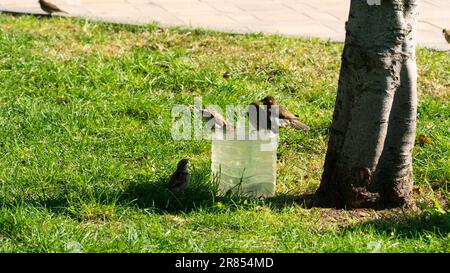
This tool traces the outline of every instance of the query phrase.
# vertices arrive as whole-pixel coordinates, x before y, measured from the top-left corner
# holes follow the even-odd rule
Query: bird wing
[[[257,103],[253,103],[248,106],[248,113],[249,123],[255,128],[253,129],[259,130],[259,125],[258,123],[260,107]]]
[[[294,114],[287,110],[284,106],[280,105],[278,105],[279,109],[279,117],[282,119],[297,119],[298,117]]]
[[[305,124],[299,121],[298,115],[296,115],[287,110],[284,106],[278,104],[279,108],[279,116],[280,120],[278,121],[279,123],[279,127],[283,128],[284,127],[288,127],[286,126],[290,125],[294,126],[296,129],[300,129],[308,132],[309,128],[306,124]]]
[[[170,178],[168,184],[168,188],[171,189],[176,185],[179,183],[179,178],[178,180],[179,172],[177,171],[173,173]]]
[[[48,8],[54,11],[59,12],[64,12],[54,4],[50,2],[44,1],[43,0],[43,4],[47,6],[47,8]]]
[[[171,189],[177,188],[181,186],[185,183],[189,182],[190,176],[191,175],[187,172],[183,172],[177,171],[173,173],[170,179],[168,184],[168,188]]]
[[[305,124],[301,122],[297,119],[296,120],[292,120],[292,124],[296,129],[300,129],[306,131],[308,131],[310,128]]]
[[[213,116],[210,111],[206,109],[202,109],[195,105],[190,105],[189,107],[192,113],[193,112],[198,113],[200,114],[203,121],[203,122],[207,122],[213,118]]]
[[[222,115],[218,112],[211,109],[205,109],[205,111],[209,112],[211,116],[211,117],[215,119],[215,123],[221,127],[225,124],[225,120]]]
[[[200,113],[202,116],[203,122],[208,122],[213,119],[214,119],[214,123],[215,127],[222,128],[224,127],[228,129],[234,129],[234,128],[233,124],[228,121],[218,112],[212,109],[206,109],[208,108],[202,109],[201,109],[196,106],[192,106],[192,105],[188,107],[190,108],[192,112]]]
[[[292,124],[292,121],[287,119],[278,119],[277,122],[278,122],[278,126],[281,128],[284,128]]]
[[[233,129],[234,128],[233,124],[232,124],[228,121],[218,112],[214,110],[210,109],[205,109],[207,112],[208,110],[212,117],[213,118],[215,119],[215,124],[219,126],[219,128],[225,127],[229,129]]]
[[[269,115],[270,109],[265,105],[261,106],[256,103],[253,103],[248,106],[249,114],[249,121],[252,126],[257,130],[267,130],[271,129],[272,125],[272,122],[270,114]],[[280,120],[278,118],[274,121],[275,123]],[[251,113],[250,115],[250,111],[256,111],[256,113]]]

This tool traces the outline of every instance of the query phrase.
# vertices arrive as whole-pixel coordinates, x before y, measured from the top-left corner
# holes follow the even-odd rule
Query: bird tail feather
[[[307,125],[297,120],[293,120],[292,124],[294,127],[294,128],[302,130],[307,131],[310,129]]]

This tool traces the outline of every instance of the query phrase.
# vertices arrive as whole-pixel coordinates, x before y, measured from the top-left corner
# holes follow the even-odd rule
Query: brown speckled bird
[[[276,103],[275,98],[272,96],[266,96],[265,98],[260,101],[265,105],[267,105],[269,113],[271,113],[270,107],[274,106],[278,106],[279,112],[279,118],[278,123],[279,127],[283,128],[291,125],[292,126],[297,129],[302,129],[300,130],[309,131],[309,127],[305,124],[299,121],[299,120],[298,116],[288,111],[285,107],[281,105]]]
[[[192,112],[200,113],[204,122],[209,122],[213,120],[214,124],[213,128],[218,129],[220,129],[225,128],[227,132],[228,131],[234,131],[235,128],[234,128],[233,124],[228,121],[218,112],[212,109],[201,109],[196,106],[189,106]]]
[[[39,2],[41,9],[50,14],[51,15],[53,13],[59,12],[63,13],[67,13],[56,6],[56,5],[45,0],[41,0],[37,1]]]
[[[259,130],[269,129],[271,128],[271,124],[270,115],[268,115],[266,107],[260,107],[259,103],[253,102],[248,106],[248,112],[249,122],[252,126],[254,129]]]
[[[191,176],[188,170],[188,164],[190,159],[189,158],[185,158],[178,162],[177,169],[170,178],[168,185],[168,189],[173,192],[180,192],[185,190],[188,185],[190,181]]]
[[[450,30],[446,29],[442,29],[444,30],[442,31],[447,42],[450,43]]]

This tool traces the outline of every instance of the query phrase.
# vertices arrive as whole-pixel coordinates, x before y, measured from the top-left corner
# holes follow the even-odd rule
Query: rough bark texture
[[[336,103],[333,116],[332,127],[321,184],[317,192],[319,199],[324,206],[349,207],[401,206],[409,203],[412,190],[412,152],[415,137],[417,104],[416,87],[415,32],[418,13],[418,0],[382,0],[380,5],[369,5],[363,0],[352,0],[346,30],[346,37],[342,60]]]

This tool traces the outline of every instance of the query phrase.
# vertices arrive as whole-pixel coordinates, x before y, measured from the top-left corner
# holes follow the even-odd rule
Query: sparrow
[[[442,29],[444,30],[442,31],[447,42],[450,43],[450,30],[446,29]]]
[[[168,185],[168,189],[172,192],[177,192],[184,191],[188,185],[190,181],[191,176],[188,170],[188,164],[190,159],[188,158],[183,158],[177,165],[177,169],[171,176]]]
[[[37,2],[39,2],[41,9],[50,14],[57,12],[68,13],[60,9],[55,5],[45,0],[40,0]]]
[[[262,130],[266,129],[266,130],[271,128],[271,124],[270,115],[268,115],[267,108],[265,107],[260,107],[259,103],[253,102],[248,106],[248,115],[250,124],[257,130]],[[265,124],[263,124],[264,120],[265,118]]]
[[[197,106],[191,106],[193,105],[189,106],[192,112],[200,113],[202,116],[203,121],[206,123],[212,123],[214,124],[213,128],[220,129],[225,128],[226,131],[234,131],[235,128],[234,128],[233,124],[228,121],[218,112],[212,109],[201,109]]]
[[[273,96],[267,96],[263,99],[259,101],[266,105],[267,105],[268,111],[270,114],[271,112],[271,107],[274,106],[278,106],[279,112],[279,119],[277,120],[279,127],[283,128],[292,125],[294,128],[306,131],[310,130],[309,129],[309,127],[305,124],[299,121],[298,115],[296,115],[288,111],[284,106],[277,104]]]

